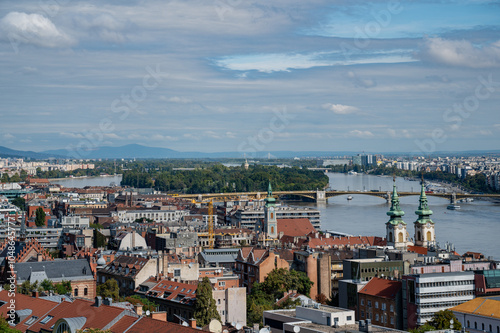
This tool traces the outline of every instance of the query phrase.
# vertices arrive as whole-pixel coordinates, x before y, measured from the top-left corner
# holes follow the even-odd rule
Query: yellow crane
[[[210,249],[214,249],[214,214],[213,201],[211,198],[208,202],[208,210],[207,215],[208,213],[208,224],[207,222],[208,230],[208,244]],[[192,201],[193,204],[200,204],[204,202],[207,202],[206,200],[200,201],[196,201],[194,198]]]

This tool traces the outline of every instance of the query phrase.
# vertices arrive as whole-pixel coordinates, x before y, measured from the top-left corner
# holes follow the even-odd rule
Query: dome
[[[101,256],[97,261],[97,265],[100,266],[105,266],[106,264],[106,260]]]

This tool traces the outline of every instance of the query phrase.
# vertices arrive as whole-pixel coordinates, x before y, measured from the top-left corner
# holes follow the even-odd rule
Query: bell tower
[[[406,227],[407,224],[401,219],[404,215],[404,211],[401,210],[400,205],[399,199],[395,182],[395,178],[393,178],[393,190],[391,200],[391,207],[387,214],[390,218],[386,225],[386,237],[388,246],[393,246],[396,248],[405,248],[408,244],[408,237]]]
[[[277,228],[277,221],[275,209],[275,203],[276,199],[272,195],[272,189],[270,181],[269,183],[267,197],[265,198],[264,215],[265,213],[264,222],[264,229],[267,234],[267,237],[275,239],[278,237]]]
[[[418,210],[415,211],[415,214],[418,215],[418,219],[414,223],[415,233],[414,237],[415,241],[415,245],[427,247],[428,243],[432,243],[435,242],[435,227],[433,222],[430,217],[433,213],[430,209],[429,210],[427,197],[425,191],[425,187],[424,182],[422,177],[421,186],[421,192],[419,200],[419,205]]]

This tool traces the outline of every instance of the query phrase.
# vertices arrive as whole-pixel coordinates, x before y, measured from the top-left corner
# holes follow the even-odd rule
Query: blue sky
[[[93,149],[100,146],[136,143],[185,151],[239,151],[250,156],[255,151],[289,150],[430,152],[442,150],[500,149],[500,2],[476,1],[312,1],[285,0],[267,1],[222,0],[208,1],[56,1],[4,1],[0,13],[0,145],[18,149],[40,150],[63,148]]]

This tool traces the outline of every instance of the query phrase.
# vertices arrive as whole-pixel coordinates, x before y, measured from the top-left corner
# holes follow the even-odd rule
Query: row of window
[[[465,302],[463,301],[453,301],[449,302],[435,302],[427,304],[421,304],[420,307],[421,309],[436,308],[448,308],[456,306],[461,304]]]
[[[384,312],[386,309],[386,303],[381,303],[381,308]],[[374,306],[377,310],[379,307],[379,302],[377,301],[374,302]],[[364,306],[363,305],[365,304],[365,300],[366,299],[362,298],[360,300],[360,305]],[[372,307],[372,302],[371,300],[367,300],[367,305],[368,307]],[[391,303],[390,308],[390,312],[394,312],[394,307]]]
[[[474,294],[473,290],[468,290],[464,291],[444,292],[433,293],[417,294],[416,297],[417,300],[422,299],[442,298],[443,297],[454,297],[469,296],[474,295]]]
[[[74,296],[77,297],[79,296],[79,289],[75,288],[74,291]],[[84,288],[83,293],[84,296],[87,296],[88,294],[88,288]]]
[[[376,268],[362,268],[360,271],[363,273],[380,272],[391,272],[395,270],[399,270],[401,268],[397,267],[380,267]]]
[[[484,333],[485,329],[485,324],[483,323],[481,323],[481,329]],[[493,332],[493,328],[491,324],[489,324],[489,328],[488,332]],[[474,329],[477,330],[478,328],[478,323],[476,322],[474,322]],[[496,332],[499,333],[500,333],[500,326],[497,326],[496,328]],[[468,321],[467,319],[467,327],[470,328],[471,328],[469,319]]]
[[[379,315],[377,312],[374,317],[373,314],[369,312],[367,312],[366,315],[366,319],[369,319],[374,320],[374,323],[387,324],[388,324],[388,319],[389,317],[390,324],[394,326],[395,320],[393,316],[388,317],[387,315]],[[360,313],[361,319],[364,319],[365,317],[365,313],[362,309]]]
[[[420,283],[416,283],[416,287],[419,288],[419,287],[423,288],[434,287],[455,286],[460,285],[471,285],[475,282],[472,280],[462,280],[460,281],[450,281],[432,282]]]

